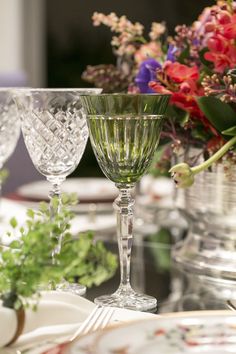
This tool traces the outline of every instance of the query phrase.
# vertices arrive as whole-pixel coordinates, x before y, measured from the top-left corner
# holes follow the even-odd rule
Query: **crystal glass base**
[[[235,239],[217,239],[215,235],[198,233],[194,230],[190,230],[186,239],[182,242],[177,243],[173,251],[172,255],[175,261],[180,265],[182,269],[198,274],[204,274],[205,276],[209,276],[215,279],[236,280],[236,276]]]
[[[66,281],[64,281],[56,286],[56,290],[59,291],[67,292],[71,293],[75,295],[79,295],[80,296],[85,295],[86,291],[86,286],[76,283],[70,283]]]
[[[132,288],[126,289],[119,288],[116,292],[110,295],[105,295],[98,297],[94,300],[95,304],[103,306],[107,306],[123,308],[140,311],[149,311],[151,312],[157,308],[157,302],[156,298],[153,297],[148,295],[136,293]]]

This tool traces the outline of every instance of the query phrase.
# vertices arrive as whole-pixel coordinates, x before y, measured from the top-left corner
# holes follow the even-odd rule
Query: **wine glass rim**
[[[171,94],[153,93],[100,93],[99,96],[105,96],[103,97],[110,96],[115,97],[119,96],[126,97],[124,96],[131,97],[145,97],[154,96],[170,97],[171,95]],[[81,95],[84,96],[88,96],[85,94]]]

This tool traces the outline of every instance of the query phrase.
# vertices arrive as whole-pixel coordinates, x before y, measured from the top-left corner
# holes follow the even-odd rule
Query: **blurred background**
[[[97,28],[92,25],[91,17],[94,11],[107,13],[116,12],[118,16],[125,15],[132,21],[142,22],[148,33],[152,21],[165,21],[169,30],[169,34],[173,34],[176,24],[189,24],[196,19],[203,7],[214,4],[215,0],[147,0],[143,1],[131,0],[91,0],[87,1],[77,0],[0,0],[0,46],[1,50],[0,63],[0,86],[65,87],[85,87],[89,85],[81,80],[81,75],[87,64],[95,65],[102,63],[114,63],[115,59],[110,46],[111,34],[109,30],[102,26]],[[21,137],[14,153],[5,166],[10,170],[10,175],[4,187],[4,194],[11,192],[20,185],[30,181],[44,178],[34,168],[28,156]],[[101,174],[89,145],[79,166],[73,175],[80,176],[95,176]]]

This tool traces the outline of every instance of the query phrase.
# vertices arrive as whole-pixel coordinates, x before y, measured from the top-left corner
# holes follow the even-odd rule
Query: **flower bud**
[[[169,172],[171,173],[171,177],[172,177],[175,183],[178,188],[186,188],[191,186],[194,182],[194,175],[189,165],[185,163],[181,163],[172,167]]]

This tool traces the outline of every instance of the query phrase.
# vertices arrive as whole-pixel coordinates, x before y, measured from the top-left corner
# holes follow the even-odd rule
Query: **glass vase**
[[[186,270],[199,273],[204,272],[205,276],[209,276],[216,279],[236,280],[236,220],[235,216],[236,210],[236,166],[232,165],[227,169],[225,163],[219,163],[214,165],[210,169],[199,174],[195,178],[195,182],[193,186],[185,190],[184,201],[184,209],[190,225],[186,239],[178,244],[174,250],[173,255],[174,259]]]

